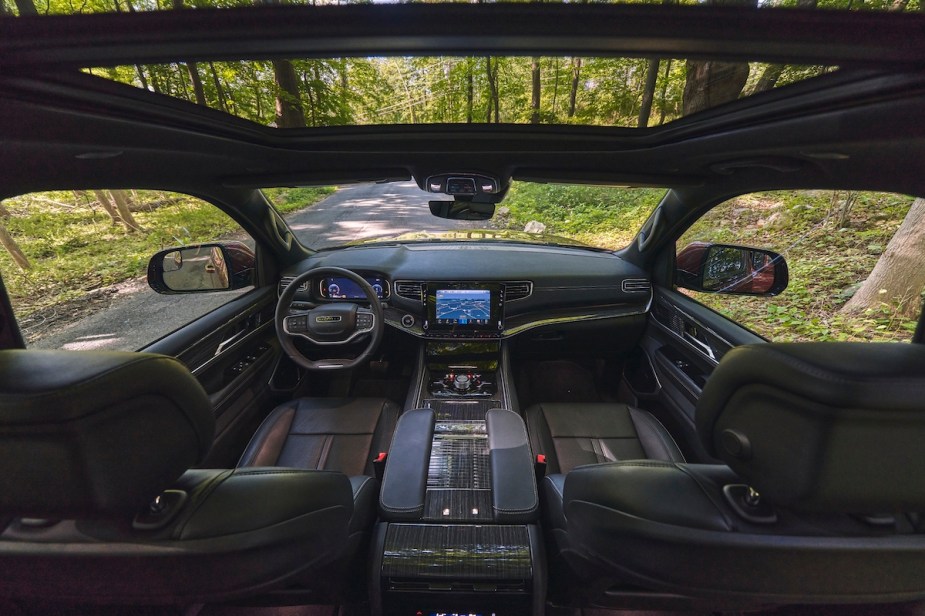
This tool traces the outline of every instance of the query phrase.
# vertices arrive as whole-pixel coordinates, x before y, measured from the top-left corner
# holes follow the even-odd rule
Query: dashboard
[[[566,247],[499,243],[439,242],[433,243],[357,246],[319,252],[284,273],[281,287],[294,277],[314,267],[331,266],[349,269],[361,275],[376,291],[383,303],[386,324],[414,336],[432,339],[460,339],[507,338],[538,327],[584,321],[641,315],[648,311],[652,296],[650,284],[643,271],[612,253]],[[364,302],[365,296],[357,284],[340,276],[314,279],[296,293],[294,301],[309,303],[348,301]]]

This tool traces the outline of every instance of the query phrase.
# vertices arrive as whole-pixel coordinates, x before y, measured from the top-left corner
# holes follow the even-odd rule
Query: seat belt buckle
[[[546,475],[547,466],[546,457],[544,454],[538,454],[535,459],[534,465],[535,477],[538,485]]]
[[[388,456],[387,452],[379,452],[376,457],[373,461],[373,466],[374,474],[375,478],[381,482],[383,478],[386,461]]]

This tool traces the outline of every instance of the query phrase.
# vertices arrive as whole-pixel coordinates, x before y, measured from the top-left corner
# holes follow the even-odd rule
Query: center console
[[[370,585],[372,614],[420,616],[448,614],[514,615],[543,613],[546,583],[545,561],[538,524],[539,506],[533,459],[524,422],[517,413],[513,388],[509,387],[502,334],[504,325],[504,288],[502,284],[466,282],[430,282],[423,284],[424,322],[417,378],[407,401],[407,407],[396,427],[384,471],[380,496],[380,521],[374,539]]]
[[[486,411],[484,402],[472,405],[458,404],[440,411],[440,419],[432,408],[405,411],[396,427],[383,478],[380,500],[380,522],[374,542],[371,605],[373,614],[435,615],[440,614],[476,614],[493,615],[541,613],[545,596],[545,564],[538,525],[538,498],[532,457],[523,421],[515,412],[495,407]]]

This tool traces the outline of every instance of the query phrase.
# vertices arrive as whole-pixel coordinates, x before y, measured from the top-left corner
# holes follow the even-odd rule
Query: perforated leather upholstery
[[[375,480],[372,461],[377,453],[388,450],[399,414],[399,408],[389,400],[377,398],[301,398],[283,404],[272,411],[255,434],[242,456],[238,467],[270,466],[317,470],[339,471],[350,476],[354,494],[354,514],[350,524],[350,533],[354,535],[367,532],[376,516],[379,482]]]
[[[650,413],[618,403],[540,403],[524,411],[534,453],[546,455],[548,474],[566,473],[576,466],[621,460],[652,459],[683,462],[683,455],[663,425]]]
[[[547,528],[556,535],[560,549],[567,549],[566,522],[563,507],[565,475],[577,466],[624,460],[651,459],[669,461],[683,461],[683,455],[671,436],[661,423],[650,413],[618,403],[540,403],[530,407],[524,412],[533,453],[546,455],[547,473],[540,487],[543,513]]]

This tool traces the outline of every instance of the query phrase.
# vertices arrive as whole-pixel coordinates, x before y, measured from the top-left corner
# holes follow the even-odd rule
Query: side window
[[[676,243],[678,253],[695,242],[739,245],[776,251],[785,257],[789,268],[789,286],[777,296],[767,297],[719,294],[681,290],[688,295],[772,341],[856,340],[861,341],[907,341],[914,332],[925,289],[925,200],[889,193],[842,191],[774,191],[742,196],[718,205],[696,222]]]
[[[243,290],[183,295],[159,295],[146,282],[147,262],[157,251],[172,247],[205,242],[237,240],[253,247],[253,242],[229,216],[208,202],[184,194],[142,190],[97,190],[32,193],[0,202],[0,268],[24,338],[30,348],[81,350],[137,350],[248,291]]]

